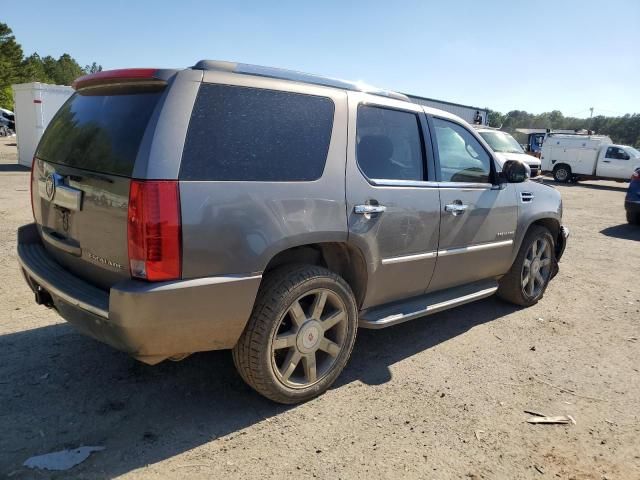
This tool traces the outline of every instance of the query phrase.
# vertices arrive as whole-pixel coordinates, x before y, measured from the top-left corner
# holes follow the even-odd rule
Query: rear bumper
[[[261,279],[261,275],[243,276],[225,276],[157,283],[129,280],[114,285],[108,292],[100,289],[75,276],[56,263],[44,249],[35,224],[29,224],[18,229],[18,259],[27,282],[36,295],[36,301],[55,308],[61,316],[83,333],[125,352],[147,363],[156,363],[169,357],[200,351],[232,348],[241,334],[250,315]]]
[[[640,212],[640,200],[636,201],[633,201],[625,200],[625,210],[631,212]]]

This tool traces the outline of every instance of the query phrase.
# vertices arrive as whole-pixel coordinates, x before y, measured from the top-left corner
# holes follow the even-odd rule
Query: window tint
[[[122,90],[101,89],[90,93],[75,93],[58,111],[47,128],[40,143],[36,156],[43,160],[99,172],[125,176],[131,176],[141,140],[161,92],[122,93]]]
[[[422,141],[417,114],[363,105],[358,108],[357,131],[357,161],[364,174],[370,179],[425,180]]]
[[[334,110],[334,103],[330,98],[270,90],[202,83],[195,103],[186,140],[179,178],[186,180],[249,181],[306,181],[318,179],[323,173],[330,142]]]
[[[442,181],[449,182],[466,182],[489,183],[491,169],[490,164],[491,160],[489,155],[471,133],[463,127],[450,121],[434,118],[434,122]]]

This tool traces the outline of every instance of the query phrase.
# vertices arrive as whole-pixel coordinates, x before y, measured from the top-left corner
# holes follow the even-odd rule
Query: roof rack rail
[[[564,135],[587,136],[592,136],[597,134],[592,130],[578,129],[571,131],[563,130],[555,131],[551,129],[547,129],[547,133],[549,136],[556,135]]]
[[[192,68],[197,70],[214,71],[222,71],[234,73],[259,76],[305,83],[338,88],[346,90],[363,92],[375,95],[406,101],[411,101],[406,95],[392,91],[382,89],[365,84],[361,82],[354,82],[326,77],[291,70],[225,61],[209,60],[199,60]]]

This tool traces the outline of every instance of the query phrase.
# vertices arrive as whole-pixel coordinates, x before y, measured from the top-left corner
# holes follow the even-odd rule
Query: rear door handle
[[[454,204],[449,204],[445,205],[444,209],[445,211],[450,213],[455,216],[462,214],[467,210],[468,206],[468,205],[463,204],[459,203],[452,203]]]
[[[603,160],[603,163],[611,163],[611,161],[609,160]]]
[[[354,205],[354,213],[359,214],[367,214],[382,213],[386,211],[386,206],[380,205],[373,205],[366,204],[362,205]]]

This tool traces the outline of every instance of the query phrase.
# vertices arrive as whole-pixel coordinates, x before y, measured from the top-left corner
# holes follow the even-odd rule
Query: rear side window
[[[214,84],[202,84],[195,103],[186,140],[180,172],[180,180],[236,181],[310,181],[320,178],[325,166],[332,130],[334,111],[334,103],[330,98],[288,92]]]
[[[140,144],[149,120],[161,94],[159,91],[126,93],[118,89],[100,89],[93,92],[76,92],[58,111],[47,128],[40,142],[36,156],[43,160],[98,172],[124,176],[131,176]]]
[[[410,180],[422,181],[425,177],[424,171],[423,147],[418,118],[414,113],[371,106],[362,105],[358,108],[357,131],[357,162],[364,175],[371,179]]]

